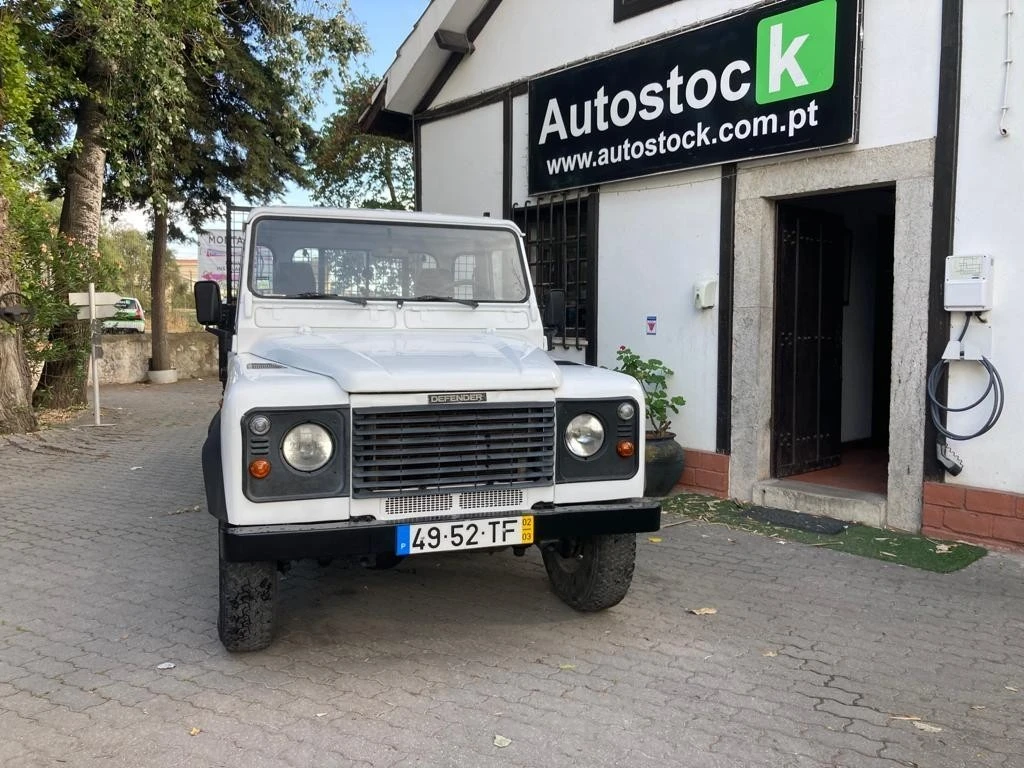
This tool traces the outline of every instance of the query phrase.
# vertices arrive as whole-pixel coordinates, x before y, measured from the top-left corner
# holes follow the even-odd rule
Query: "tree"
[[[155,212],[151,283],[160,283],[166,262],[166,238],[176,233],[170,211],[180,208],[194,227],[210,217],[234,192],[249,200],[264,200],[281,191],[288,180],[305,181],[304,158],[315,136],[308,122],[319,86],[336,66],[344,71],[350,56],[366,48],[362,30],[347,20],[348,4],[311,0],[148,0],[144,3],[124,0],[10,0],[0,12],[15,31],[14,60],[21,63],[32,85],[26,117],[18,123],[32,130],[13,145],[24,156],[39,147],[46,191],[62,201],[59,232],[42,259],[48,272],[32,282],[57,296],[82,288],[81,277],[98,267],[101,205],[145,204]],[[53,311],[53,325],[38,346],[48,352],[33,403],[63,406],[83,402],[88,338],[81,325]],[[162,291],[155,285],[155,368],[163,357]],[[5,80],[0,91],[5,111],[25,89],[9,91]],[[19,184],[33,177],[23,172]],[[13,68],[3,63],[2,75]]]
[[[145,233],[129,228],[115,228],[100,234],[99,249],[106,259],[119,265],[115,282],[106,288],[123,296],[138,297],[148,312],[149,306],[147,298],[150,291],[150,267],[152,247],[150,239]]]
[[[93,253],[98,246],[104,188],[109,164],[113,169],[123,164],[137,144],[145,144],[151,173],[157,174],[172,161],[172,142],[181,132],[189,102],[185,79],[190,69],[203,69],[215,53],[217,0],[151,0],[141,3],[118,0],[87,0],[58,4],[20,0],[15,5],[44,41],[47,60],[56,63],[67,84],[51,108],[50,125],[74,126],[74,138],[54,167],[53,186],[63,199],[59,229],[65,250],[83,249]],[[87,334],[82,334],[73,323],[63,322],[51,329],[50,341],[66,349],[67,355],[47,360],[34,395],[34,403],[63,406],[84,402],[84,361],[88,353]],[[58,293],[82,288],[69,282],[60,265],[74,257],[70,251],[57,265],[54,285]]]
[[[414,200],[414,179],[411,144],[405,141],[363,133],[359,125],[359,118],[370,104],[377,82],[366,74],[354,77],[339,93],[340,109],[328,121],[321,133],[313,154],[313,177],[316,184],[314,194],[319,202],[346,207],[369,207],[407,210],[412,208]]]
[[[33,109],[33,97],[30,85],[30,70],[25,61],[26,55],[14,17],[7,11],[0,9],[0,295],[18,293],[20,287],[14,267],[14,254],[19,246],[18,239],[9,222],[10,195],[17,190],[24,170],[26,149],[30,148],[28,125]],[[30,385],[21,329],[0,324],[0,433],[31,431],[36,425],[30,401]],[[21,165],[15,158],[21,155]]]
[[[219,28],[207,67],[192,67],[183,74],[189,107],[184,121],[170,132],[174,163],[154,162],[151,152],[162,151],[165,134],[134,141],[114,175],[127,192],[121,200],[152,205],[154,213],[151,319],[153,339],[152,368],[159,370],[170,367],[165,325],[166,295],[165,272],[167,239],[175,234],[170,212],[174,205],[196,229],[223,209],[223,204],[235,193],[250,201],[264,201],[283,190],[289,181],[305,182],[304,157],[315,135],[308,122],[316,102],[312,96],[335,67],[344,72],[351,57],[367,48],[363,30],[347,19],[347,4],[304,3],[305,11],[284,0],[222,0],[216,9]]]
[[[11,432],[26,432],[35,429],[36,424],[29,397],[30,385],[20,329],[15,327],[5,327],[0,321],[0,434]],[[0,296],[9,293],[17,293],[19,286],[14,272],[10,253],[14,246],[11,232],[8,226],[8,213],[9,203],[5,196],[0,195]]]

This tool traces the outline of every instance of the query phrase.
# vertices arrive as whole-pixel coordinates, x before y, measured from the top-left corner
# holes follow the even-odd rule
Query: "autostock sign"
[[[858,64],[859,0],[792,0],[759,6],[707,25],[530,81],[529,95],[529,189],[535,194],[670,171],[849,143],[856,139],[855,101]]]

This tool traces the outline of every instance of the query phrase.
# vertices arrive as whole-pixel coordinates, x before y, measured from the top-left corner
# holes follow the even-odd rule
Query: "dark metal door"
[[[837,465],[840,457],[842,378],[842,327],[846,266],[850,240],[839,216],[779,203],[778,210],[774,359],[773,447],[772,456],[773,477],[783,477]]]

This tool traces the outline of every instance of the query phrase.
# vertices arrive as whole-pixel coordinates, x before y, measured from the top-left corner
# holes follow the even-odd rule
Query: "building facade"
[[[1024,77],[1014,80],[1009,51],[1024,50],[1024,19],[1013,18],[1013,1],[913,0],[433,0],[398,52],[362,122],[369,130],[414,140],[418,205],[425,211],[510,217],[523,229],[537,289],[565,288],[569,305],[552,354],[613,368],[620,344],[675,369],[669,388],[688,399],[672,426],[689,455],[683,484],[738,499],[952,538],[1024,545],[1024,465],[1014,447],[1024,424],[1024,357],[1021,352],[1024,303],[1012,299],[1024,279],[1017,250],[1024,239],[1024,218],[1017,211],[1024,160],[1017,109],[1024,103]],[[936,404],[968,405],[988,389],[980,403],[968,411],[947,413]]]

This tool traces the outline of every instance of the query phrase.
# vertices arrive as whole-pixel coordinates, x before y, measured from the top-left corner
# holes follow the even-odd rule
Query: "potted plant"
[[[669,396],[667,390],[667,380],[675,373],[660,360],[655,358],[643,359],[627,346],[620,346],[616,354],[618,365],[614,370],[631,375],[640,383],[645,395],[646,413],[649,426],[646,430],[645,467],[646,471],[645,496],[663,496],[670,492],[682,473],[685,458],[683,449],[675,440],[676,434],[670,431],[671,421],[668,412],[679,413],[679,407],[686,403],[682,395]]]

